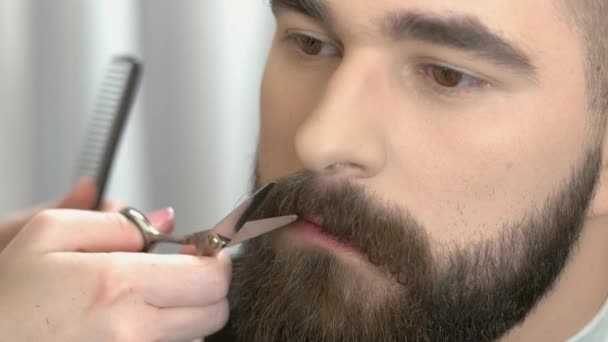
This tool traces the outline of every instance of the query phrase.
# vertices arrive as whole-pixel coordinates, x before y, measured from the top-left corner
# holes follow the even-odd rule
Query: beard
[[[241,340],[250,341],[489,341],[497,339],[519,324],[534,307],[552,288],[578,241],[587,209],[599,177],[601,151],[595,150],[589,152],[558,191],[548,197],[541,208],[529,211],[519,223],[506,225],[497,237],[472,243],[466,246],[452,246],[433,253],[427,231],[408,210],[397,205],[389,205],[366,193],[365,188],[347,181],[322,185],[319,177],[311,172],[302,172],[280,180],[254,217],[258,219],[295,213],[301,218],[313,217],[319,220],[324,232],[340,243],[356,251],[367,260],[364,267],[374,269],[372,279],[330,251],[313,245],[302,247],[286,242],[280,230],[245,243],[241,257],[235,261],[231,293],[232,313],[232,327]]]

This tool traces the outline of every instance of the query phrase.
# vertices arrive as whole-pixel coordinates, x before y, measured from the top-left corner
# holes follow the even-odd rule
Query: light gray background
[[[218,220],[244,196],[249,188],[257,140],[259,84],[273,29],[273,20],[266,0],[0,0],[0,101],[1,106],[0,143],[0,215],[56,197],[66,191],[72,183],[81,139],[105,67],[113,54],[130,53],[142,58],[145,65],[143,85],[120,148],[109,186],[109,196],[122,198],[144,211],[172,205],[176,210],[179,233],[207,227]]]

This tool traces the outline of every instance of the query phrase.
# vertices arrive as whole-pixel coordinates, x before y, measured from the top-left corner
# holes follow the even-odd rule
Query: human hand
[[[0,252],[5,248],[26,223],[33,218],[36,214],[45,209],[57,208],[72,209],[91,209],[95,204],[97,193],[97,187],[93,180],[89,178],[83,178],[78,181],[69,192],[62,197],[50,203],[33,208],[10,216],[0,222]],[[117,211],[124,207],[124,202],[113,200],[104,202],[102,211]]]
[[[230,279],[230,258],[223,252],[215,258],[201,258],[189,255],[165,255],[134,253],[142,249],[143,241],[137,228],[120,214],[70,210],[46,210],[35,216],[0,254],[0,329],[4,338],[14,341],[191,341],[202,336],[207,336],[221,329],[228,320],[228,303],[226,298]],[[164,210],[148,215],[149,220],[162,231],[168,233],[174,224],[172,211]]]

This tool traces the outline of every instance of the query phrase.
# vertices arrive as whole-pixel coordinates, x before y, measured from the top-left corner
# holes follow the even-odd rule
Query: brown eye
[[[322,51],[324,46],[324,42],[309,36],[300,35],[294,38],[300,49],[305,53],[309,55],[319,55]]]
[[[454,88],[460,85],[464,78],[464,74],[455,70],[445,67],[433,66],[431,72],[432,72],[432,76],[435,82],[444,87],[450,88]]]

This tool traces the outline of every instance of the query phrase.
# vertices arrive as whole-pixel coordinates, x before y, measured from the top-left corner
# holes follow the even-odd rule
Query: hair
[[[586,68],[587,90],[589,98],[589,109],[593,112],[601,115],[601,122],[604,123],[608,114],[608,0],[560,0],[564,3],[567,15],[573,20],[576,29],[586,51]]]

